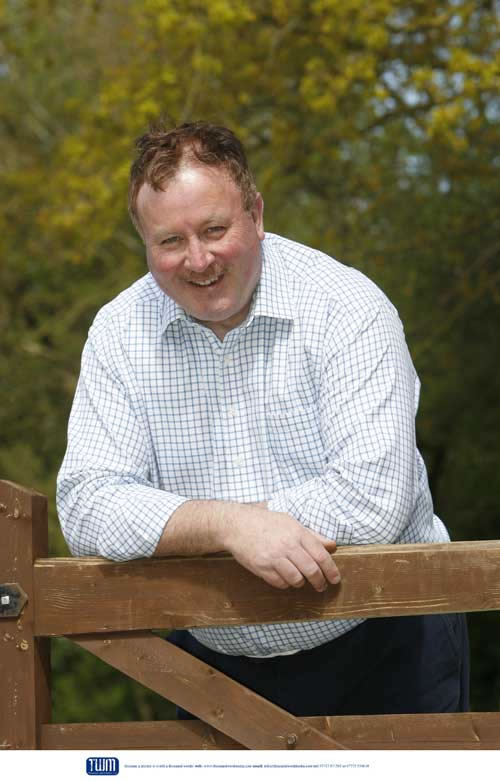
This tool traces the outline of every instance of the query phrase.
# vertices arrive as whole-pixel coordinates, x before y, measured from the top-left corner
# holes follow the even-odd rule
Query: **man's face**
[[[240,189],[225,170],[201,165],[185,164],[163,190],[157,192],[145,183],[138,193],[137,208],[146,248],[148,267],[160,288],[190,315],[211,329],[222,339],[227,332],[241,323],[248,314],[251,298],[258,282],[261,270],[261,242],[264,237],[263,224],[263,203],[259,194],[252,213],[244,211]]]

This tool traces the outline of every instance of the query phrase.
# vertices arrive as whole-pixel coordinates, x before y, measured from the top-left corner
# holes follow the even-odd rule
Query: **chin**
[[[213,308],[208,307],[204,309],[200,308],[191,312],[191,314],[194,318],[215,324],[233,317],[237,314],[238,310],[236,307]]]

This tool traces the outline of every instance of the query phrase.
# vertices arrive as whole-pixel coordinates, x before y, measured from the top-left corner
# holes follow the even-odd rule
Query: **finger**
[[[273,587],[278,589],[285,590],[289,588],[291,584],[284,579],[278,572],[275,571],[260,575],[260,577],[267,583]]]
[[[246,557],[240,557],[235,554],[235,559],[246,569],[256,576],[260,578],[273,587],[280,589],[288,589],[290,584],[280,576],[272,565],[268,561],[264,562],[257,562]]]
[[[315,561],[321,570],[326,580],[335,586],[341,579],[340,573],[336,564],[332,558],[331,553],[317,536],[307,535],[303,539],[303,545],[305,549]]]
[[[328,583],[318,563],[304,547],[298,547],[289,554],[290,560],[306,580],[318,591],[324,591],[327,587]]]
[[[280,577],[289,585],[295,588],[301,588],[305,583],[305,579],[301,572],[290,559],[280,558],[275,563],[275,568]]]

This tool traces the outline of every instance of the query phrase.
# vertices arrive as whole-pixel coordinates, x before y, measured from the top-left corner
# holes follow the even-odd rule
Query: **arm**
[[[338,334],[326,335],[319,396],[321,428],[325,465],[322,474],[304,483],[278,492],[271,496],[268,505],[270,509],[291,514],[305,525],[341,544],[391,543],[397,540],[406,527],[414,508],[419,486],[414,420],[418,394],[418,383],[405,342],[402,327],[395,311],[388,303],[383,302],[378,311],[369,313],[346,337],[342,347],[329,355],[328,344],[338,344]]]
[[[71,550],[77,555],[101,555],[116,561],[154,555],[192,555],[228,550],[244,566],[276,587],[302,586],[307,578],[317,590],[323,590],[328,582],[337,582],[338,572],[329,552],[335,549],[335,543],[322,539],[286,514],[268,512],[264,503],[240,504],[235,502],[197,501],[155,488],[150,481],[150,454],[144,433],[148,425],[138,417],[140,404],[134,405],[122,382],[127,370],[126,363],[118,369],[114,364],[120,350],[99,350],[90,337],[84,350],[81,373],[70,420],[67,452],[58,478],[58,509],[64,533]]]
[[[159,556],[176,554],[193,555],[224,550],[231,552],[240,564],[276,588],[302,587],[307,579],[317,591],[324,591],[329,583],[337,584],[340,579],[339,572],[330,555],[336,549],[336,544],[305,528],[296,519],[285,513],[271,512],[263,507],[263,503],[245,504],[234,502],[192,500],[185,503],[174,512],[168,521],[154,555]]]
[[[152,555],[168,518],[175,509],[189,499],[154,487],[150,478],[153,468],[151,449],[146,439],[147,423],[140,415],[140,403],[134,403],[125,384],[128,368],[113,334],[109,333],[103,345],[92,332],[83,350],[81,371],[69,423],[67,452],[58,477],[58,511],[63,532],[71,551],[76,555],[99,555],[115,560],[126,560]]]

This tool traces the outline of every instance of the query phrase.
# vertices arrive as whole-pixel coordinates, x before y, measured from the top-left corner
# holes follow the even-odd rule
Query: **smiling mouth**
[[[214,285],[221,280],[224,275],[222,271],[221,273],[208,279],[196,281],[197,280],[189,280],[190,284],[200,287],[209,287]]]

